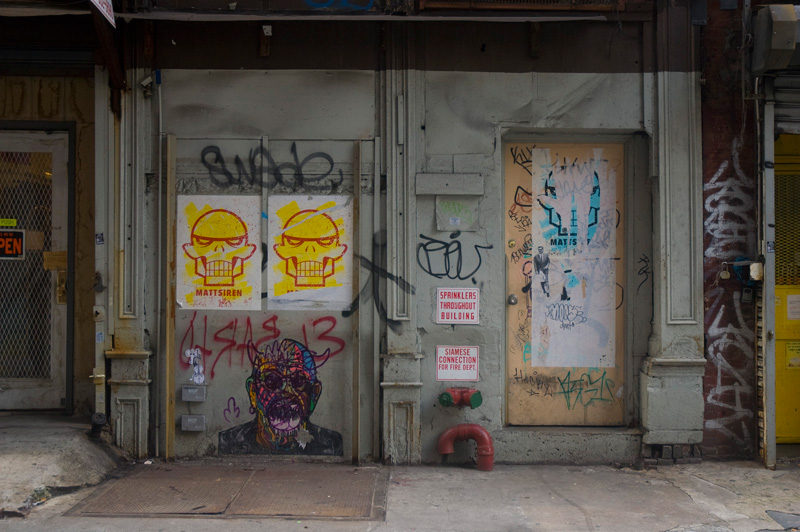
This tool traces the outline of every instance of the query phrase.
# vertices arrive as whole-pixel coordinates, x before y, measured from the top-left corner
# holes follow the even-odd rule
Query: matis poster
[[[244,310],[261,310],[261,273],[260,228],[261,198],[257,196],[178,196],[176,241],[177,277],[176,295],[179,306],[185,308]]]
[[[268,249],[268,309],[322,309],[341,310],[351,304],[353,299],[352,275],[353,249],[353,219],[352,198],[348,196],[270,196],[268,203],[269,244]]]

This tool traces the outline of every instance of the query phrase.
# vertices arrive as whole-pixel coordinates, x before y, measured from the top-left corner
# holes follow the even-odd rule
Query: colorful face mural
[[[270,309],[344,309],[352,300],[352,252],[349,243],[352,232],[352,217],[351,198],[347,196],[274,196],[269,198],[268,215],[269,231],[272,244],[268,261],[271,266],[268,270],[268,305]]]
[[[260,198],[256,196],[180,196],[178,200],[179,220],[177,230],[178,283],[176,293],[181,308],[260,309],[260,253],[257,245],[260,240]]]
[[[294,340],[285,339],[269,344],[259,351],[251,342],[248,346],[248,352],[252,365],[252,372],[246,383],[247,392],[256,417],[250,422],[219,433],[219,452],[224,454],[257,453],[324,455],[342,455],[342,439],[340,433],[311,424],[310,419],[321,393],[322,386],[317,377],[317,363],[313,354],[302,344]],[[319,358],[324,361],[329,356],[327,352]]]

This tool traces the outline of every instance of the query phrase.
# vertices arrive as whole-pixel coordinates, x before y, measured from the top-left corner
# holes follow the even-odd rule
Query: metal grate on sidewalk
[[[384,520],[388,472],[379,467],[356,467],[339,464],[307,463],[261,462],[255,465],[236,465],[181,464],[141,465],[123,477],[100,486],[93,494],[69,511],[67,515],[87,517],[154,517],[287,518],[353,520]]]

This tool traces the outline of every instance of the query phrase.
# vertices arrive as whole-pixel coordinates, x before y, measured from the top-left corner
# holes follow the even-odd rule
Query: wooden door
[[[508,423],[512,425],[620,425],[623,421],[624,302],[623,298],[624,224],[623,216],[624,150],[622,144],[553,144],[511,143],[504,146],[506,219],[505,226],[507,265],[507,374]]]

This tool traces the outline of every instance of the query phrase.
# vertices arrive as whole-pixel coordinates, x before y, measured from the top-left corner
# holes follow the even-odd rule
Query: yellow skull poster
[[[268,256],[268,309],[342,309],[352,302],[352,206],[350,196],[271,196],[268,201],[269,244],[267,248]]]
[[[261,310],[260,196],[178,196],[176,246],[177,271],[176,296],[180,308],[193,308],[235,310]]]

